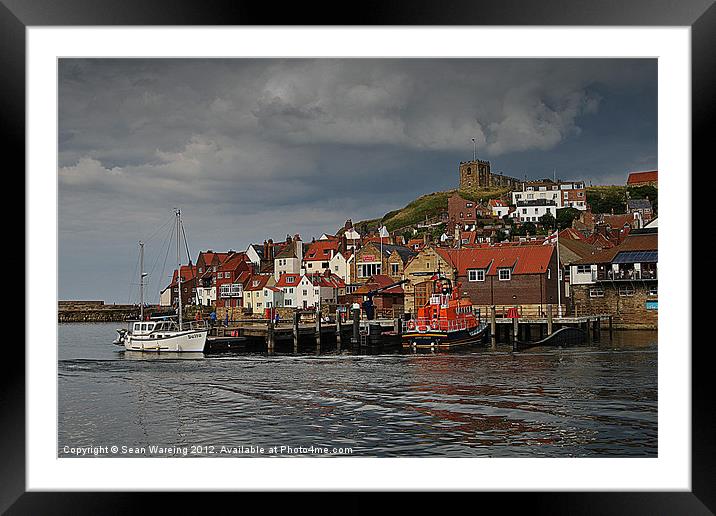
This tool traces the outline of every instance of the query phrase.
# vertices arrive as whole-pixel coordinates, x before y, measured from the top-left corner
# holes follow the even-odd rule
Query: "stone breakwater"
[[[58,304],[58,322],[118,322],[133,318],[139,317],[139,305],[105,305],[103,301],[60,301]]]

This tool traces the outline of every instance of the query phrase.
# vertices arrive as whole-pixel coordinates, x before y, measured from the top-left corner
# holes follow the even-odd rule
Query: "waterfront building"
[[[397,285],[378,293],[373,296],[373,300],[375,311],[377,316],[390,318],[399,317],[405,312],[404,291],[402,285]],[[367,298],[367,294],[371,291],[386,287],[396,282],[395,279],[389,276],[380,274],[371,277],[350,296],[346,299],[346,303],[351,303],[356,302],[360,304]]]
[[[405,264],[403,277],[409,281],[403,285],[404,295],[404,308],[406,313],[417,314],[417,309],[425,305],[432,293],[433,283],[429,276],[437,271],[441,272],[451,279],[454,277],[452,264],[438,253],[435,246],[430,245],[423,248]]]
[[[182,306],[197,304],[197,291],[196,287],[197,275],[197,270],[195,266],[187,265],[180,266],[181,274],[181,286],[182,290],[181,294]],[[179,295],[177,271],[175,268],[169,288],[171,293],[171,305],[176,307]]]
[[[322,273],[331,270],[331,260],[338,251],[340,243],[339,239],[321,239],[313,242],[309,244],[303,257],[303,268],[307,274]]]
[[[243,306],[243,294],[244,286],[251,276],[254,265],[246,252],[240,252],[238,253],[232,253],[218,266],[216,274],[216,289],[217,293],[216,304],[216,308],[235,308]]]
[[[571,264],[571,286],[574,309],[578,316],[593,313],[614,313],[615,328],[645,328],[656,329],[658,321],[658,228],[653,228],[633,229],[620,245],[605,250]]]
[[[280,308],[284,307],[284,293],[282,289],[278,287],[274,286],[264,286],[262,291],[263,295],[263,302],[264,308]]]
[[[275,255],[274,262],[274,277],[277,282],[282,273],[299,274],[302,272],[303,250],[303,243],[299,235],[292,236],[287,235],[285,245],[281,251]]]
[[[253,274],[249,279],[243,289],[244,301],[244,307],[254,315],[263,314],[266,307],[264,300],[264,295],[263,291],[265,286],[273,286],[275,282],[273,276],[270,274]]]
[[[397,281],[402,278],[403,270],[406,263],[416,252],[406,247],[389,244],[368,243],[359,249],[356,255],[356,282],[363,285],[370,277],[375,275],[384,274],[389,276]]]
[[[332,273],[336,274],[338,276],[349,286],[352,282],[354,277],[353,268],[354,253],[350,251],[337,251],[329,261],[329,267]]]
[[[474,306],[486,313],[491,305],[497,305],[500,312],[511,306],[519,306],[524,316],[544,316],[548,304],[554,305],[556,314],[558,301],[564,305],[564,290],[560,286],[556,248],[554,244],[534,244],[532,245],[510,245],[480,246],[475,248],[459,249],[437,248],[436,252],[450,265],[453,271],[453,279],[461,284],[460,293],[470,297]]]
[[[199,252],[196,264],[197,277],[196,288],[198,304],[205,306],[214,306],[217,298],[216,285],[216,275],[219,265],[226,259],[229,254],[228,252],[222,253],[218,253],[211,250]]]

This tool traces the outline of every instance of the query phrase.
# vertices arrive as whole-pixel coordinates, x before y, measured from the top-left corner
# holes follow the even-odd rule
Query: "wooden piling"
[[[587,342],[590,343],[592,342],[591,327],[591,319],[587,317],[585,325],[586,327],[586,332]]]
[[[592,326],[593,338],[594,341],[600,341],[601,333],[601,317],[597,317],[593,322]]]
[[[517,351],[517,344],[519,333],[519,319],[515,317],[514,319],[513,317],[513,326],[512,345],[513,351]]]
[[[609,317],[609,335],[611,341],[613,337],[613,317],[611,314]]]
[[[552,335],[553,331],[553,305],[548,303],[547,308],[547,336]]]
[[[267,351],[269,355],[274,355],[275,345],[274,320],[270,317],[267,324]]]
[[[352,334],[351,342],[354,349],[358,349],[360,346],[360,338],[359,334],[360,328],[359,329],[360,319],[360,310],[355,308],[352,311],[352,319],[353,323]]]
[[[300,312],[296,310],[293,314],[293,339],[294,353],[298,353],[299,345],[299,330]]]
[[[497,334],[496,327],[496,308],[494,304],[490,308],[490,325],[491,343],[491,347],[496,347]]]
[[[315,329],[316,349],[316,353],[320,353],[321,349],[321,314],[320,310],[316,307],[315,318]]]
[[[336,313],[336,336],[337,352],[341,351],[342,328],[341,313],[342,312],[338,311]]]

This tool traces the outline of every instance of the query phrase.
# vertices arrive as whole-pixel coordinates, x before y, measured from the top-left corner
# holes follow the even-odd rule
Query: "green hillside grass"
[[[413,226],[426,219],[435,217],[448,209],[448,199],[456,190],[437,192],[421,196],[404,207],[387,213],[382,218],[360,221],[354,225],[359,228],[364,225],[368,229],[375,229],[384,223],[389,232]],[[459,191],[460,195],[464,198],[472,201],[485,203],[490,199],[500,197],[508,193],[510,189],[495,189],[493,190],[469,191]]]
[[[380,218],[360,221],[354,225],[361,231],[377,230],[383,223],[390,232],[411,227],[427,219],[432,218],[447,210],[448,199],[456,190],[451,190],[423,195],[401,208],[389,212]],[[587,201],[590,205],[594,213],[611,213],[620,214],[626,211],[627,187],[618,185],[608,186],[590,186],[586,188]],[[475,202],[484,203],[495,198],[507,198],[511,190],[507,188],[500,189],[469,191],[459,190],[460,195],[464,198]],[[652,203],[656,205],[657,197],[657,190],[651,186],[648,191],[643,188],[630,188],[629,192],[632,198],[644,198],[647,194]]]

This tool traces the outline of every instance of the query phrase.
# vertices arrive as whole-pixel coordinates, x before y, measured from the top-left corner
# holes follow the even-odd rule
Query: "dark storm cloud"
[[[346,219],[372,218],[399,207],[421,194],[455,187],[457,162],[472,157],[471,137],[477,139],[479,156],[491,160],[494,170],[519,177],[550,177],[556,167],[560,177],[623,183],[628,170],[656,167],[656,60],[394,60],[258,60],[158,60],[61,60],[59,68],[60,297],[99,297],[120,301],[114,285],[128,281],[121,274],[133,265],[134,243],[165,221],[173,206],[182,206],[194,255],[199,248],[242,249],[250,242],[297,232],[307,238],[336,230]]]

